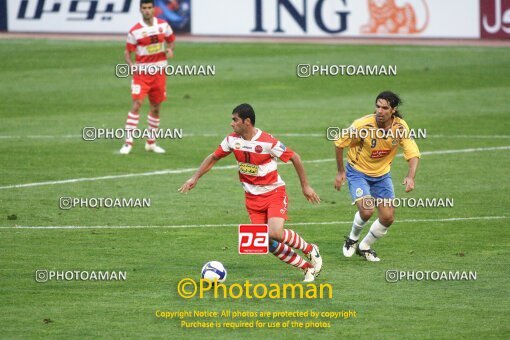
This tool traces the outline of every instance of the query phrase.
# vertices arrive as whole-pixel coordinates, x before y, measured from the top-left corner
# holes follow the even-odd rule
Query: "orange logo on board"
[[[361,26],[360,32],[366,34],[415,34],[423,32],[427,28],[429,20],[429,10],[426,1],[422,0],[423,5],[425,9],[425,21],[422,27],[417,28],[417,17],[415,8],[409,3],[407,3],[402,6],[398,6],[395,0],[368,0],[368,7],[370,18],[368,24]]]

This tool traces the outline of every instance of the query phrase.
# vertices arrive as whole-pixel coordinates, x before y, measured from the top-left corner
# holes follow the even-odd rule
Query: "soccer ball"
[[[221,262],[215,261],[210,261],[205,264],[202,269],[201,273],[201,277],[208,280],[213,281],[217,279],[219,283],[223,283],[226,279],[227,275],[227,272],[225,268]]]

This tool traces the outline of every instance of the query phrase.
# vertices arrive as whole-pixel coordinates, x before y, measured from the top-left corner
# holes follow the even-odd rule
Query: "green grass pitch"
[[[123,42],[87,42],[44,40],[0,40],[1,79],[0,136],[0,327],[3,338],[77,337],[136,338],[264,338],[509,338],[509,250],[510,232],[508,227],[510,144],[509,126],[510,48],[389,46],[363,46],[245,43],[178,43],[173,64],[216,65],[215,77],[174,77],[168,79],[168,101],[162,106],[162,128],[183,128],[184,138],[159,142],[168,151],[164,156],[146,153],[140,140],[129,157],[118,155],[122,140],[83,141],[80,136],[83,126],[122,128],[130,105],[130,80],[114,77],[114,65],[122,62]],[[176,190],[192,173],[184,170],[155,175],[60,183],[53,181],[196,168],[230,130],[229,124],[231,108],[244,101],[253,104],[257,114],[257,126],[271,133],[302,155],[310,182],[324,201],[318,206],[310,206],[302,195],[293,166],[281,165],[279,171],[286,182],[290,199],[289,226],[320,246],[325,268],[317,282],[333,285],[333,299],[215,299],[208,293],[205,298],[182,299],[176,292],[177,282],[186,277],[198,278],[203,263],[219,259],[228,269],[227,283],[300,283],[302,274],[270,256],[238,256],[236,224],[249,222],[235,169],[216,169],[207,174],[190,194],[180,195]],[[427,138],[416,141],[423,153],[413,193],[405,194],[401,182],[408,168],[401,156],[394,161],[392,172],[397,197],[453,197],[454,208],[400,208],[387,235],[373,246],[383,261],[375,264],[341,256],[341,246],[354,214],[346,186],[340,193],[333,190],[335,169],[333,145],[325,139],[327,126],[346,127],[356,118],[372,112],[375,95],[386,88],[398,92],[404,98],[403,114],[411,128],[427,129]],[[178,320],[156,318],[155,311],[227,311],[357,311],[356,318],[327,320],[331,327],[316,329],[185,329]],[[398,65],[397,77],[296,77],[297,63]],[[151,208],[127,209],[58,209],[59,197],[150,197]],[[55,281],[36,283],[35,270],[126,270],[127,281]],[[411,271],[477,271],[477,281],[404,281],[387,284],[384,271],[391,269]],[[83,229],[28,229],[16,227],[89,226]],[[232,156],[218,163],[218,167],[236,164]],[[52,182],[28,187],[10,187],[15,184]],[[141,127],[146,127],[146,104],[141,113]],[[149,228],[111,229],[116,226],[145,226]]]

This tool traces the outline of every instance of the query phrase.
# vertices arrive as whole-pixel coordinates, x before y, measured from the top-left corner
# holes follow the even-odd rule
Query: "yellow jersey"
[[[393,117],[393,121],[391,126],[388,130],[384,130],[377,127],[375,114],[371,114],[355,120],[348,130],[343,130],[342,133],[335,142],[336,147],[341,148],[350,147],[346,157],[353,168],[371,177],[379,177],[389,172],[391,164],[397,152],[399,144],[403,147],[404,157],[407,160],[416,157],[420,158],[420,153],[416,143],[410,134],[410,130],[406,122],[402,119],[397,117]]]

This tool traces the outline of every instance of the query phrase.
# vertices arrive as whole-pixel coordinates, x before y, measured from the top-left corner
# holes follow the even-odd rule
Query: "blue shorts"
[[[364,197],[385,198],[395,198],[394,190],[390,172],[379,177],[372,177],[356,170],[349,164],[346,165],[346,175],[351,196],[354,204],[355,202]]]

